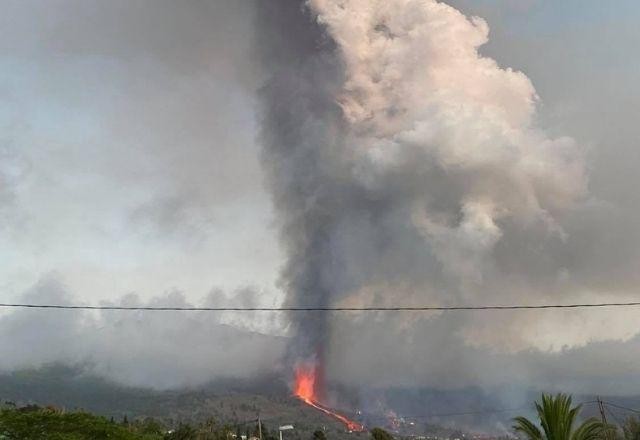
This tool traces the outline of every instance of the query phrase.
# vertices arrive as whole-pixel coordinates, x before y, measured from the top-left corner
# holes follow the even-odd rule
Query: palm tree
[[[543,393],[541,403],[536,402],[535,405],[542,431],[532,422],[524,417],[515,417],[513,428],[517,433],[522,433],[529,440],[597,440],[601,438],[606,426],[600,421],[594,418],[588,419],[578,426],[573,428],[582,405],[571,408],[572,398],[564,394],[558,394],[554,397]]]

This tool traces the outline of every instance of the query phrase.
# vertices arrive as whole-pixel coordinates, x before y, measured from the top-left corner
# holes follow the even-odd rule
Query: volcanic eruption
[[[316,379],[317,369],[316,365],[298,365],[295,369],[295,373],[294,394],[301,400],[308,405],[316,409],[321,411],[343,423],[349,431],[359,432],[364,430],[363,425],[355,421],[351,420],[345,416],[321,404],[316,396]]]
[[[563,236],[557,217],[585,193],[585,169],[580,150],[570,137],[553,139],[534,125],[537,95],[529,79],[520,72],[501,68],[495,61],[480,54],[477,49],[488,40],[488,25],[478,17],[468,18],[454,8],[436,0],[309,0],[286,2],[259,2],[259,17],[271,37],[263,38],[261,54],[271,75],[261,90],[263,161],[287,258],[280,277],[287,307],[324,309],[342,303],[371,306],[466,302],[499,286],[501,263],[493,254],[500,241],[516,246]],[[315,311],[290,313],[293,337],[287,357],[294,376],[294,393],[306,403],[344,422],[351,429],[360,426],[320,404],[327,401],[324,380],[344,380],[330,367],[336,358],[353,355],[348,348],[336,355],[331,325],[356,317]],[[376,368],[375,372],[395,376],[391,368]],[[520,262],[509,259],[505,272]],[[344,371],[356,362],[341,362]],[[450,326],[471,324],[450,320]],[[446,333],[464,334],[458,328]]]

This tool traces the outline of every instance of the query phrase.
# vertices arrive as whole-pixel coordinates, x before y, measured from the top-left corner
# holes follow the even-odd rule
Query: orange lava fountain
[[[342,415],[322,405],[317,401],[315,389],[316,381],[316,370],[315,366],[304,365],[300,365],[296,367],[295,376],[295,383],[294,394],[306,404],[313,407],[338,420],[344,424],[349,431],[361,432],[364,431],[363,425],[357,422],[353,421]]]

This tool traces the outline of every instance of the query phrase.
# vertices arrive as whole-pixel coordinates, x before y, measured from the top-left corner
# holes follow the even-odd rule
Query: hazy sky
[[[201,297],[214,287],[260,286],[275,294],[274,282],[280,258],[271,225],[270,203],[262,185],[252,101],[256,85],[249,47],[252,38],[250,2],[144,2],[8,1],[3,3],[0,57],[1,126],[0,211],[2,218],[0,233],[0,277],[5,297],[14,297],[43,275],[55,273],[81,301],[93,303],[131,292],[150,297],[177,288],[190,297]]]
[[[277,219],[262,165],[258,93],[269,73],[257,55],[256,40],[270,39],[256,23],[256,9],[251,1],[158,1],[0,0],[0,243],[0,282],[2,300],[13,301],[21,297],[89,303],[117,302],[130,293],[129,300],[220,304],[235,301],[278,305],[284,295],[277,282],[286,258],[278,239]],[[640,183],[637,121],[640,116],[640,59],[635,55],[640,44],[640,5],[634,0],[452,0],[448,3],[468,15],[481,15],[490,26],[489,39],[479,52],[527,75],[540,98],[534,118],[550,137],[571,136],[583,151],[588,195],[582,207],[561,218],[570,236],[561,249],[552,244],[551,258],[533,261],[511,241],[497,247],[498,257],[528,267],[521,284],[510,285],[521,294],[481,297],[496,302],[584,299],[638,298],[640,252]],[[465,341],[441,362],[456,358],[484,364],[483,347],[496,345],[501,354],[530,348],[547,350],[558,334],[563,334],[552,352],[575,345],[582,350],[544,362],[527,351],[522,358],[504,358],[504,363],[521,370],[525,361],[544,367],[531,374],[532,381],[563,365],[575,365],[592,355],[593,341],[611,339],[618,341],[611,351],[630,352],[622,341],[637,343],[638,325],[629,313],[573,315],[486,322],[479,320],[470,327],[460,324],[454,336]],[[356,320],[351,324],[335,323],[332,329],[360,337],[336,338],[332,363],[336,370],[355,375],[344,353],[354,348],[347,343],[377,334],[370,324]],[[531,297],[528,277],[546,280],[549,264],[567,264],[553,269],[562,282],[540,297]],[[405,368],[406,377],[421,377],[409,355],[396,347],[408,361],[398,365],[390,355],[380,370]],[[451,326],[419,321],[409,334],[449,334]],[[495,324],[507,329],[530,327],[517,341],[495,338]],[[283,324],[269,317],[244,327],[282,330]],[[585,373],[597,375],[610,368],[622,377],[635,372],[601,363]],[[111,373],[136,383],[137,375],[118,364]],[[120,338],[126,333],[122,329],[95,340],[97,345]],[[228,370],[225,364],[199,371],[198,378]],[[52,357],[21,357],[8,368]],[[178,330],[187,334],[206,320],[198,318]],[[23,323],[16,317],[1,324],[18,332]],[[393,347],[379,334],[377,349]],[[80,349],[70,356],[74,361],[90,355]],[[361,343],[363,360],[376,354]],[[450,371],[432,359],[433,371]],[[475,373],[465,372],[468,381],[481,380]],[[194,366],[207,362],[194,352]],[[155,321],[148,334],[155,334],[160,323]],[[233,317],[210,324],[239,321]],[[238,362],[254,362],[241,356]]]

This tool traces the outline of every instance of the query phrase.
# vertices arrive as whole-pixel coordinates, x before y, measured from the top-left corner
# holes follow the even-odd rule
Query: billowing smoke
[[[289,57],[285,67],[279,66],[262,92],[264,161],[281,223],[282,239],[288,256],[282,279],[289,306],[463,304],[518,298],[517,290],[525,291],[535,270],[528,261],[544,245],[561,246],[566,237],[562,219],[586,197],[586,173],[581,148],[569,137],[552,138],[536,125],[537,94],[525,74],[503,67],[477,51],[488,39],[488,25],[480,18],[466,16],[446,4],[431,0],[309,0],[277,18],[292,42],[277,47]],[[335,336],[333,320],[322,314],[293,314],[297,334],[292,356],[304,359],[327,356],[332,349],[326,345],[332,339],[345,346],[348,332]],[[450,318],[446,327],[463,338],[467,319]],[[401,326],[417,318],[393,321]],[[349,317],[346,324],[363,318]]]
[[[0,364],[0,373],[58,363],[82,367],[83,371],[99,375],[127,385],[144,386],[164,389],[200,385],[213,379],[226,378],[240,382],[249,378],[262,377],[278,372],[285,345],[285,339],[275,335],[276,323],[264,321],[267,316],[241,317],[244,325],[239,325],[237,317],[229,313],[193,313],[169,312],[148,313],[131,311],[105,311],[97,313],[78,310],[61,310],[56,313],[39,309],[22,309],[0,315],[0,330],[6,336],[0,343],[0,351],[3,355]],[[116,299],[104,305],[174,307],[213,306],[247,307],[260,305],[260,291],[249,288],[226,294],[215,288],[198,303],[189,302],[180,291],[168,292],[146,301],[133,293]],[[21,302],[41,304],[77,304],[81,301],[72,295],[54,275],[42,279],[22,295]],[[254,325],[265,329],[272,328],[269,335],[255,331]]]

